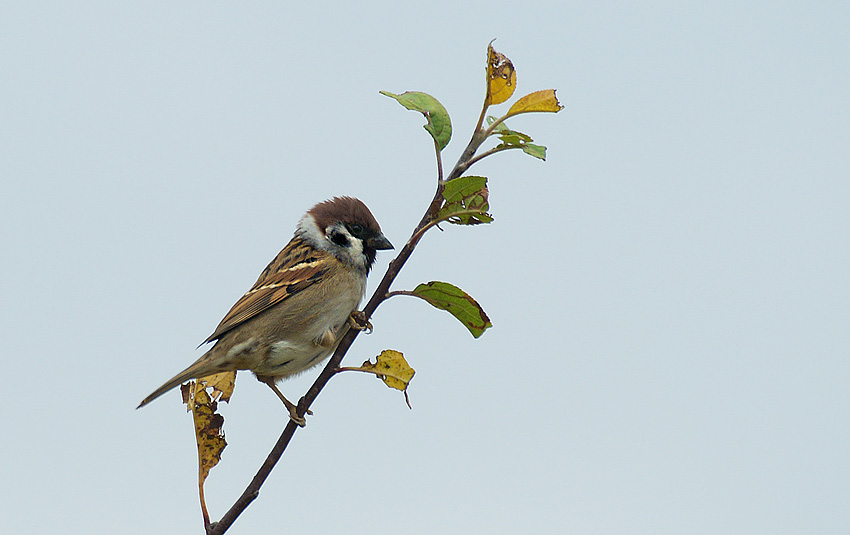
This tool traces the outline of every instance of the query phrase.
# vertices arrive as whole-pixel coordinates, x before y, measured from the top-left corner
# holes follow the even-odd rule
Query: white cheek
[[[363,253],[363,243],[361,239],[351,237],[349,248],[346,248],[346,252],[352,263],[361,268],[365,268],[365,257]]]
[[[326,249],[326,238],[324,233],[317,227],[313,216],[309,214],[305,214],[299,222],[297,227],[296,234],[313,246],[322,249]]]

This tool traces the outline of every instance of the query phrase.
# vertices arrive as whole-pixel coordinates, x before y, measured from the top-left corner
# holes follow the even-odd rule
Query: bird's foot
[[[350,315],[348,319],[348,323],[351,328],[358,331],[366,331],[366,334],[371,334],[373,327],[370,321],[368,320],[363,312],[355,310]]]
[[[304,416],[299,416],[297,413],[297,406],[293,405],[287,408],[289,413],[289,418],[300,427],[306,427],[306,420]],[[311,410],[307,409],[304,415],[311,415],[313,414]]]
[[[273,379],[268,377],[263,377],[257,376],[258,380],[268,385],[283,403],[289,414],[290,419],[300,427],[306,427],[306,420],[304,416],[298,415],[297,406],[287,399],[280,391],[275,384]],[[313,415],[313,413],[310,409],[306,409],[305,415]]]

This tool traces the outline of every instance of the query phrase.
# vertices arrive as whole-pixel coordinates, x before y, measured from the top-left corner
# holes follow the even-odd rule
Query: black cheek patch
[[[338,232],[334,232],[330,237],[331,241],[337,245],[343,247],[350,245],[348,239],[343,233]]]

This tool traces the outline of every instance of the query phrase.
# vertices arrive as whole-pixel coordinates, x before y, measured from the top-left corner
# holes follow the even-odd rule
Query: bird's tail
[[[141,408],[173,388],[191,379],[195,379],[205,377],[223,371],[214,361],[211,357],[211,352],[207,352],[194,363],[184,370],[176,375],[154,391],[140,402],[137,408]]]

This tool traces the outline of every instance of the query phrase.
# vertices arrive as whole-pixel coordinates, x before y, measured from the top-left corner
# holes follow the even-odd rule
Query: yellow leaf
[[[375,375],[383,381],[389,387],[402,391],[404,393],[406,404],[410,407],[409,399],[406,391],[410,381],[416,372],[407,364],[401,352],[390,350],[384,350],[376,358],[376,363],[374,364],[367,360],[359,367],[341,367],[336,371],[357,371],[371,373]]]
[[[557,112],[564,108],[558,102],[554,89],[548,89],[534,92],[524,96],[515,102],[510,108],[506,116],[507,117],[523,113],[536,112]]]
[[[486,70],[487,78],[487,92],[486,105],[493,105],[502,103],[509,99],[515,91],[516,83],[516,73],[512,62],[504,55],[498,52],[493,48],[491,43],[488,47],[488,57]]]
[[[199,475],[199,485],[202,486],[210,471],[220,460],[221,454],[226,445],[223,429],[224,418],[217,411],[217,402],[211,398],[202,382],[190,386],[191,394],[190,404],[195,428],[196,440],[198,451]]]
[[[220,460],[222,452],[227,445],[223,430],[224,417],[216,412],[218,403],[216,399],[228,400],[232,394],[235,380],[235,372],[225,372],[200,379],[196,382],[190,382],[181,386],[181,393],[188,410],[192,412],[198,455],[198,484],[200,504],[205,525],[209,525],[209,516],[205,502],[204,489],[204,483],[210,471]],[[207,388],[212,389],[212,396],[207,392]]]
[[[402,353],[394,350],[384,350],[376,358],[376,363],[374,364],[367,360],[359,369],[362,371],[373,373],[383,380],[387,386],[402,391],[406,389],[415,372],[408,364],[404,358]]]
[[[232,395],[235,385],[236,371],[228,371],[201,378],[199,381],[204,383],[206,388],[213,388],[211,396],[213,400],[229,402],[229,400]]]

